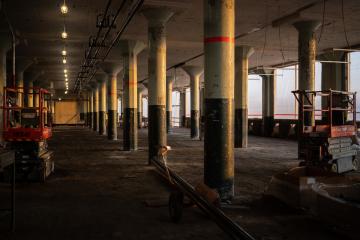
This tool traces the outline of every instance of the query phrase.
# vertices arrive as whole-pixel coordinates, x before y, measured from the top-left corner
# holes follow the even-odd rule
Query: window
[[[248,90],[248,112],[249,118],[262,118],[262,78],[258,75],[249,75]]]
[[[179,127],[180,125],[180,92],[176,91],[172,92],[172,125],[176,127]]]

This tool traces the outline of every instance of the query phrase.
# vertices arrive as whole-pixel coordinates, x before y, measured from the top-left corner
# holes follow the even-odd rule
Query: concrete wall
[[[55,104],[55,109],[54,124],[60,125],[63,124],[82,124],[83,122],[84,121],[80,121],[80,109],[78,104],[77,101],[73,100],[63,100],[61,101],[56,101]]]

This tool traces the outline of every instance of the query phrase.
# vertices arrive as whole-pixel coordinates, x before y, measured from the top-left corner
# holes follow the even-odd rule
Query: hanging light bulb
[[[65,51],[65,47],[62,51],[62,56],[66,56],[67,54],[66,49]]]
[[[65,78],[65,82],[68,82],[68,78]]]
[[[67,74],[63,75],[66,77],[64,78],[68,78],[68,75]]]
[[[67,69],[64,69],[64,73],[66,74],[67,73]]]
[[[68,8],[65,2],[65,0],[64,0],[63,4],[60,8],[62,14],[67,14],[68,12]]]
[[[67,92],[69,91],[65,91],[65,94],[69,93]]]
[[[68,35],[66,31],[64,27],[64,31],[61,33],[61,37],[64,39],[65,39],[69,36]]]
[[[65,58],[64,57],[62,61],[64,65],[65,64],[67,63],[67,59]]]

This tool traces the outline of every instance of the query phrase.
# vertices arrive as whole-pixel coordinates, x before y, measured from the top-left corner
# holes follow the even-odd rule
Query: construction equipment
[[[358,161],[356,157],[358,145],[356,138],[357,127],[356,122],[356,93],[331,90],[321,91],[298,90],[292,92],[294,95],[299,105],[298,135],[299,139],[299,147],[298,152],[299,159],[303,160],[300,165],[303,166],[319,167],[335,173],[342,173],[358,169]],[[316,108],[317,99],[321,100],[321,109]],[[321,120],[316,121],[316,116],[321,117]]]
[[[48,118],[47,112],[52,110],[50,108],[51,95],[47,90],[35,87],[31,88],[14,88],[4,87],[3,106],[3,138],[15,152],[16,176],[16,180],[21,180],[39,181],[44,182],[54,169],[54,163],[51,157],[52,153],[47,147],[47,141],[52,135],[51,126],[51,122]],[[10,179],[11,174],[11,167],[4,169],[4,179]],[[26,89],[26,94],[23,93]]]

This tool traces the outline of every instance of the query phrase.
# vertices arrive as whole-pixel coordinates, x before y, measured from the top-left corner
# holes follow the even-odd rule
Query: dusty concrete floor
[[[20,183],[17,187],[17,230],[15,234],[6,233],[8,223],[6,218],[0,218],[0,239],[136,239],[227,239],[226,235],[196,208],[186,209],[181,224],[174,224],[169,221],[168,210],[166,205],[169,191],[152,167],[147,166],[147,129],[139,131],[139,150],[135,152],[121,152],[122,140],[112,142],[85,128],[79,127],[57,127],[54,132],[54,136],[49,145],[54,152],[56,171],[45,184],[35,183]],[[250,137],[249,149],[236,149],[236,198],[233,207],[223,210],[258,239],[268,240],[289,239],[346,239],[335,234],[325,226],[303,213],[289,209],[280,203],[262,198],[262,194],[271,176],[275,173],[296,165],[295,155],[296,151],[296,143],[291,141],[254,137]],[[169,134],[169,144],[173,149],[169,155],[169,165],[187,180],[194,184],[202,180],[203,152],[203,142],[189,140],[189,129],[174,129],[173,133]],[[7,185],[0,185],[0,208],[6,207]],[[153,206],[146,206],[146,201]]]

